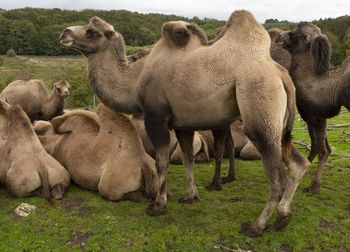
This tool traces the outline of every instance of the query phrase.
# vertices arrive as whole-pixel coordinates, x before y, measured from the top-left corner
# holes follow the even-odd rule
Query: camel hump
[[[182,21],[173,21],[163,24],[163,25],[161,29],[162,37],[163,39],[168,40],[176,47],[182,47],[186,46],[189,42],[191,38],[191,35],[195,35],[203,45],[207,45],[208,41],[206,35],[203,31],[197,24],[191,23],[192,24]]]

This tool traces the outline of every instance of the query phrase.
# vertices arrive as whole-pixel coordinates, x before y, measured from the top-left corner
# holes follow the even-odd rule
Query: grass
[[[145,214],[147,203],[135,203],[127,201],[115,203],[104,200],[96,193],[84,190],[72,184],[65,198],[50,205],[40,198],[15,199],[8,194],[4,188],[0,188],[0,251],[171,251],[228,251],[240,249],[258,251],[350,251],[350,161],[343,156],[332,155],[322,178],[323,185],[320,194],[314,195],[305,194],[301,190],[309,185],[311,176],[318,163],[314,163],[302,182],[296,194],[292,205],[293,215],[292,221],[284,230],[277,232],[270,227],[263,236],[255,239],[246,237],[239,233],[241,223],[253,221],[260,213],[266,203],[268,192],[268,184],[260,161],[248,161],[236,160],[237,180],[225,186],[222,192],[208,192],[204,188],[210,181],[214,171],[214,163],[195,165],[196,180],[201,200],[191,205],[180,205],[176,201],[186,193],[184,167],[177,165],[170,165],[168,180],[168,191],[172,194],[168,203],[168,214],[160,217],[150,217]],[[327,131],[334,154],[349,154],[349,143],[345,141],[350,138],[345,132],[350,131],[347,127]],[[35,205],[39,208],[27,217],[17,217],[12,211],[22,202]],[[294,139],[309,142],[309,138],[303,123],[297,115],[295,123]],[[329,121],[329,124],[344,124],[349,122],[350,114],[344,111],[341,115]],[[223,170],[228,170],[228,163],[225,159]],[[297,145],[303,153],[308,154],[302,146]],[[51,58],[37,60],[51,61]],[[273,225],[274,215],[269,223]]]

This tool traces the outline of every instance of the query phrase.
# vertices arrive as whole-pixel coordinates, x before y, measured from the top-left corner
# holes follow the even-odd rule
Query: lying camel
[[[34,195],[39,195],[50,201],[51,197],[55,199],[61,199],[64,195],[64,193],[69,184],[70,180],[69,175],[62,165],[57,162],[53,157],[46,153],[35,134],[29,119],[26,114],[19,105],[11,106],[0,100],[0,114],[3,119],[7,120],[8,126],[5,133],[2,132],[2,135],[7,135],[6,139],[2,144],[0,152],[1,156],[0,167],[0,180],[1,184],[5,185],[9,192],[16,197],[22,197]]]
[[[308,158],[311,162],[317,154],[319,159],[318,168],[313,179],[310,187],[305,189],[311,193],[316,193],[320,191],[321,179],[321,175],[327,159],[331,152],[327,137],[327,119],[338,115],[343,105],[350,111],[350,62],[349,58],[341,65],[330,69],[331,48],[329,40],[316,25],[306,22],[302,22],[294,30],[290,31],[283,36],[279,37],[279,42],[292,54],[292,60],[290,72],[296,87],[297,106],[300,114],[303,119],[307,124],[309,133],[311,140],[311,151]]]
[[[57,134],[63,134],[63,137],[56,144],[52,151],[52,156],[56,158],[69,172],[73,181],[82,187],[94,191],[98,191],[101,196],[109,200],[114,200],[131,199],[139,194],[140,189],[145,190],[147,194],[152,195],[158,191],[158,178],[154,160],[148,155],[145,152],[136,130],[128,117],[122,114],[113,111],[104,106],[100,106],[97,113],[81,110],[77,110],[55,118],[51,122],[54,129]]]
[[[0,95],[0,99],[5,101],[11,105],[20,105],[27,114],[31,121],[40,120],[50,120],[54,117],[63,114],[64,104],[64,99],[68,97],[69,93],[70,85],[67,81],[60,81],[55,83],[51,95],[49,92],[45,84],[42,80],[35,80],[28,80],[30,81],[17,80],[10,83],[3,90]]]
[[[309,164],[308,160],[302,156],[292,144],[291,135],[295,112],[295,88],[286,70],[271,59],[269,51],[270,47],[270,39],[268,33],[255,19],[252,14],[246,11],[236,11],[231,16],[223,30],[223,35],[213,44],[209,46],[203,44],[191,25],[185,22],[172,22],[163,25],[162,36],[149,55],[131,65],[140,63],[137,67],[128,65],[122,36],[114,30],[112,26],[97,18],[93,18],[88,25],[69,27],[60,36],[61,43],[82,51],[89,60],[89,75],[94,91],[114,109],[128,113],[145,113],[145,126],[156,152],[156,164],[158,169],[160,188],[156,199],[149,207],[147,211],[149,215],[160,215],[166,213],[166,180],[169,161],[169,129],[175,129],[182,151],[187,177],[187,195],[180,202],[192,202],[198,199],[198,192],[194,182],[193,163],[194,159],[192,146],[194,130],[202,130],[227,128],[230,123],[241,116],[244,123],[244,131],[262,155],[263,162],[270,184],[270,192],[269,199],[261,215],[252,225],[242,225],[242,232],[250,236],[260,236],[276,207],[278,214],[275,228],[280,229],[287,225],[291,217],[290,205],[295,192]],[[287,163],[291,171],[287,182],[283,162]],[[141,69],[141,75],[136,74],[137,68]]]

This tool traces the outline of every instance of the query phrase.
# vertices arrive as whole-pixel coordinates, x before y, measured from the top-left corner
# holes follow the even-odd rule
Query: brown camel
[[[330,69],[331,46],[328,39],[315,24],[306,22],[302,22],[293,30],[287,33],[287,36],[283,36],[279,40],[284,48],[288,49],[292,56],[292,60],[290,72],[296,88],[297,105],[300,115],[307,124],[311,140],[311,151],[308,158],[311,162],[317,154],[319,159],[318,168],[312,181],[311,186],[306,190],[312,193],[316,193],[320,191],[320,181],[323,168],[331,151],[327,138],[327,118],[331,118],[339,114],[341,106],[345,106],[350,111],[350,105],[349,101],[350,97],[350,73],[349,60],[346,60],[341,66]]]
[[[52,126],[57,134],[63,134],[63,137],[56,144],[52,151],[52,156],[56,158],[69,172],[73,181],[82,187],[94,191],[98,191],[101,196],[109,200],[135,199],[135,197],[139,198],[141,189],[151,196],[157,192],[159,186],[155,162],[150,156],[145,153],[143,146],[135,128],[128,117],[105,107],[106,106],[100,106],[97,113],[83,110],[77,110],[61,116],[55,117],[52,121]]]
[[[137,83],[139,75],[144,67],[144,63],[148,56],[139,59],[130,65],[126,57],[124,40],[121,34],[115,31],[113,27],[98,17],[92,17],[88,25],[68,27],[60,36],[60,42],[64,45],[74,48],[80,51],[87,57],[88,61],[89,69],[88,68],[90,82],[94,91],[104,104],[113,109],[120,112],[136,115],[140,114],[142,110],[140,106],[140,88]],[[214,127],[213,134],[216,141],[215,146],[215,158],[216,162],[215,173],[211,184],[207,187],[208,189],[221,190],[221,183],[227,183],[235,180],[233,145],[232,136],[230,136],[229,125],[224,125],[220,127]],[[196,41],[191,48],[186,47],[188,51],[208,44],[207,39],[203,31],[196,24],[190,24],[190,31]],[[221,179],[221,161],[225,143],[228,147],[225,149],[230,150],[230,168],[227,176]],[[176,40],[179,34],[172,37]]]
[[[270,39],[266,31],[248,11],[237,11],[232,14],[224,29],[224,35],[211,46],[204,45],[195,33],[190,24],[183,22],[172,22],[163,25],[161,38],[148,56],[130,65],[126,62],[125,51],[121,50],[122,36],[109,25],[94,17],[88,25],[67,28],[60,37],[62,43],[83,51],[89,61],[89,74],[93,88],[114,109],[130,113],[145,112],[145,124],[147,132],[156,150],[156,160],[160,184],[160,190],[155,201],[150,205],[148,212],[151,216],[166,213],[166,179],[169,160],[169,129],[174,128],[183,153],[183,158],[186,169],[188,190],[187,195],[181,202],[192,202],[199,198],[194,181],[192,145],[194,130],[218,129],[223,128],[228,129],[228,125],[241,115],[244,123],[244,131],[261,153],[266,173],[269,177],[270,187],[269,199],[261,215],[252,225],[242,225],[242,232],[251,236],[261,235],[269,219],[276,208],[278,212],[275,228],[280,229],[287,225],[291,217],[290,205],[296,189],[309,165],[308,161],[293,147],[291,140],[291,134],[295,110],[294,86],[286,70],[272,60],[269,53]],[[290,178],[286,182],[283,162],[287,162],[290,169]],[[143,65],[141,76],[135,75],[131,82],[130,73]]]
[[[235,157],[239,157],[243,159],[250,160],[252,160],[261,159],[261,158],[260,154],[255,147],[244,133],[243,128],[243,124],[241,120],[237,120],[231,124],[230,127],[231,133],[234,143],[234,151]],[[208,146],[209,156],[212,157],[214,152],[214,140],[211,132],[209,131],[200,131],[200,134],[205,138],[205,142],[206,142]],[[228,148],[225,144],[225,150],[224,157],[228,157],[229,153],[226,149]]]
[[[1,135],[7,135],[6,139],[2,144],[0,152],[1,156],[0,167],[0,180],[1,184],[5,185],[9,192],[16,197],[22,197],[34,195],[39,195],[50,201],[51,197],[59,200],[63,197],[65,190],[68,186],[70,181],[69,175],[62,165],[61,165],[52,157],[46,153],[35,134],[29,119],[26,114],[19,105],[11,106],[0,100],[0,112],[2,119],[5,119],[8,123],[7,129],[1,128],[7,132]]]
[[[31,121],[38,120],[50,120],[54,117],[63,114],[64,104],[64,99],[68,97],[69,93],[70,85],[67,81],[60,81],[55,83],[51,95],[49,92],[45,84],[42,80],[33,80],[25,81],[21,80],[17,80],[8,84],[5,88],[0,95],[0,99],[5,101],[11,105],[20,105],[27,114]]]
[[[47,153],[51,154],[54,149],[56,145],[63,136],[55,133],[53,127],[50,122],[41,120],[39,121],[35,121],[33,125],[34,130],[38,137],[42,145],[46,151]]]
[[[155,158],[155,150],[152,144],[150,139],[147,134],[144,123],[143,114],[139,115],[133,116],[131,120],[136,128],[139,135],[141,139],[146,152],[153,158]],[[193,147],[195,149],[194,153],[196,161],[205,162],[209,162],[209,156],[207,143],[201,134],[197,133],[194,138]],[[172,129],[169,133],[170,135],[170,142],[169,146],[170,150],[169,152],[170,158],[171,163],[181,164],[182,162],[181,150],[178,144],[175,133]]]
[[[285,49],[278,45],[278,41],[276,40],[280,40],[281,37],[286,36],[287,32],[277,28],[272,28],[268,30],[269,36],[270,34],[271,42],[270,53],[273,60],[274,60],[288,70],[290,69],[291,62],[292,58],[291,55],[288,50]]]

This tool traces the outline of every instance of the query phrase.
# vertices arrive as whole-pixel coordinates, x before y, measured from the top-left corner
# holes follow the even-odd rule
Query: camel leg
[[[234,162],[235,162],[234,143],[230,128],[228,125],[228,127],[227,134],[225,140],[225,147],[227,154],[228,152],[229,164],[229,171],[227,176],[220,179],[222,184],[229,183],[235,180],[236,179],[235,174],[235,166]]]
[[[318,193],[320,190],[321,180],[320,182],[323,171],[323,167],[324,167],[330,153],[329,149],[331,149],[327,147],[327,135],[326,131],[327,129],[327,125],[326,121],[322,121],[319,126],[319,127],[315,128],[317,144],[318,144],[318,157],[319,161],[318,163],[318,167],[313,179],[310,187],[306,189],[308,192],[314,194],[314,193]]]
[[[312,125],[308,123],[307,126],[311,141],[311,150],[308,157],[308,159],[311,163],[313,161],[315,157],[318,152],[318,146],[317,142],[315,129]]]
[[[268,202],[260,215],[254,223],[250,224],[246,223],[242,224],[241,231],[242,233],[251,237],[256,237],[261,235],[267,224],[267,223],[276,207],[283,195],[284,181],[281,181],[281,175],[284,171],[284,165],[282,159],[282,154],[281,147],[280,143],[268,143],[268,141],[263,141],[250,138],[251,140],[258,149],[262,156],[263,165],[265,170],[266,175],[268,176],[270,189]]]
[[[160,187],[155,200],[150,204],[147,210],[147,214],[151,216],[158,216],[166,213],[167,194],[166,191],[166,180],[169,162],[169,152],[170,136],[168,128],[168,123],[166,120],[155,117],[146,113],[145,116],[145,127],[148,135],[154,147],[156,154],[156,166],[158,174],[159,182]]]
[[[212,181],[210,185],[206,186],[206,189],[211,190],[221,191],[222,190],[221,185],[221,163],[223,156],[225,140],[227,133],[227,132],[229,128],[225,127],[226,128],[215,129],[217,130],[212,130],[212,132],[214,139],[214,149],[215,169],[215,173],[213,177]]]
[[[288,165],[290,172],[285,190],[282,198],[277,207],[277,211],[278,215],[275,224],[275,229],[279,230],[287,226],[290,221],[292,216],[290,207],[292,200],[297,188],[299,185],[305,173],[310,165],[310,161],[300,154],[296,148],[292,145],[288,146],[284,146],[284,148],[290,148],[290,152],[288,153],[288,157],[284,157],[284,160]],[[284,150],[284,153],[288,152],[288,150]]]
[[[186,173],[187,195],[179,200],[179,203],[192,203],[197,200],[199,199],[197,190],[194,178],[194,171],[193,167],[194,163],[193,146],[193,142],[194,132],[192,131],[187,131],[175,130],[176,136],[180,145],[182,153],[183,163],[185,167]]]

